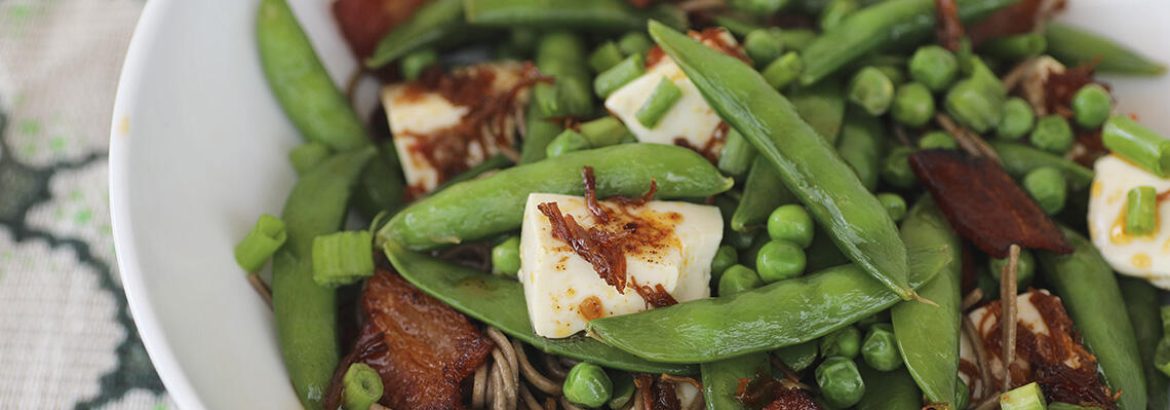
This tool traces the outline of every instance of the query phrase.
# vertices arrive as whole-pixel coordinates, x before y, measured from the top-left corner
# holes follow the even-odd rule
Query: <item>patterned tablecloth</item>
[[[149,360],[131,318],[116,268],[108,207],[107,178],[108,131],[118,72],[144,0],[0,0],[0,409],[67,409],[71,408],[152,409],[174,408]]]

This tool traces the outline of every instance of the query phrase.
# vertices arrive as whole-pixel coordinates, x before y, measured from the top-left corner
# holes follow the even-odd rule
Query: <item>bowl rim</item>
[[[202,409],[206,407],[197,394],[187,374],[177,359],[155,313],[139,261],[130,212],[129,155],[132,145],[127,137],[131,134],[131,113],[137,112],[139,94],[142,87],[141,80],[149,62],[149,50],[154,47],[163,24],[163,18],[176,2],[170,0],[154,0],[146,3],[134,30],[118,81],[110,130],[109,165],[108,184],[112,231],[116,258],[123,287],[131,314],[148,355],[167,392],[181,409]]]

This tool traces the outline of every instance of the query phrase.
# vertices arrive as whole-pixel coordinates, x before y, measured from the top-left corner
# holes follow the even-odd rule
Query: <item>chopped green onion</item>
[[[298,175],[303,175],[322,161],[331,155],[331,151],[326,145],[315,142],[306,142],[298,146],[289,152],[289,160]]]
[[[803,70],[804,66],[803,61],[799,54],[795,52],[790,52],[776,59],[765,67],[762,74],[767,82],[774,88],[779,89],[793,82],[800,74]]]
[[[593,85],[595,93],[602,98],[608,97],[612,93],[645,73],[645,64],[644,59],[641,54],[634,54],[624,60],[620,63],[601,73],[595,79]]]
[[[250,232],[234,247],[234,255],[238,265],[246,271],[252,273],[258,271],[286,241],[287,237],[284,221],[272,215],[262,214]]]
[[[592,148],[599,148],[619,144],[629,133],[624,124],[619,120],[611,116],[607,116],[601,118],[586,122],[580,124],[579,129],[580,133],[589,143]]]
[[[895,91],[893,83],[882,71],[870,66],[862,69],[854,76],[850,84],[847,96],[850,101],[863,109],[872,116],[879,116],[887,112],[894,99]]]
[[[681,91],[677,85],[667,77],[663,77],[648,98],[637,112],[635,116],[642,125],[648,128],[654,128],[670,109],[681,99],[682,95]]]
[[[373,236],[367,231],[344,231],[315,237],[312,246],[313,279],[318,285],[332,288],[354,283],[373,274],[374,264],[372,249]]]
[[[728,175],[736,177],[741,177],[746,175],[757,154],[755,148],[739,132],[732,128],[727,134],[717,165],[718,169]]]
[[[343,397],[345,409],[368,409],[382,398],[384,387],[381,377],[377,371],[365,363],[353,363],[346,371],[343,377]]]
[[[1102,132],[1104,146],[1118,155],[1138,165],[1148,171],[1162,178],[1170,176],[1170,140],[1145,127],[1128,117],[1120,115],[1114,115],[1107,121]]]
[[[589,57],[589,64],[593,71],[599,73],[605,71],[621,62],[623,58],[623,54],[617,45],[611,41],[604,43],[596,48]]]
[[[400,61],[400,70],[402,75],[406,80],[411,81],[418,79],[425,70],[438,62],[439,58],[438,53],[432,49],[428,48],[409,53]]]
[[[1139,186],[1129,190],[1127,194],[1125,233],[1137,236],[1149,235],[1155,231],[1157,220],[1157,193],[1154,187],[1150,186]]]
[[[1033,382],[1026,385],[1011,390],[1000,395],[1000,406],[1002,410],[1046,410],[1046,401],[1043,393],[1037,383]]]
[[[578,132],[571,129],[566,129],[549,143],[546,147],[546,157],[551,158],[557,157],[568,153],[587,149],[591,148],[589,140]]]

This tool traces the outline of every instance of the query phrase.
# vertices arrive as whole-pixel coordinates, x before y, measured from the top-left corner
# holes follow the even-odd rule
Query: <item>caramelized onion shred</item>
[[[936,34],[939,43],[945,48],[953,52],[960,51],[962,40],[965,36],[964,29],[958,13],[958,6],[955,0],[935,0],[937,21]]]

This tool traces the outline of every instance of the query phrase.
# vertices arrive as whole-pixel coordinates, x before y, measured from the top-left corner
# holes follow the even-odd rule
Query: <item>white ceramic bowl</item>
[[[253,292],[231,256],[234,243],[246,233],[261,212],[277,214],[295,176],[285,155],[300,139],[267,90],[258,62],[253,29],[256,0],[149,1],[131,44],[119,87],[111,134],[110,195],[118,260],[130,306],[147,350],[169,392],[183,409],[299,408],[281,362],[271,313]],[[1106,33],[1164,61],[1170,61],[1170,51],[1161,43],[1170,38],[1170,3],[1156,0],[1071,0],[1073,6],[1063,18]],[[292,0],[293,6],[330,71],[339,82],[355,64],[340,39],[325,0]],[[1170,79],[1112,79],[1123,111],[1138,113],[1146,123],[1170,135],[1170,123],[1165,96],[1170,95]]]

